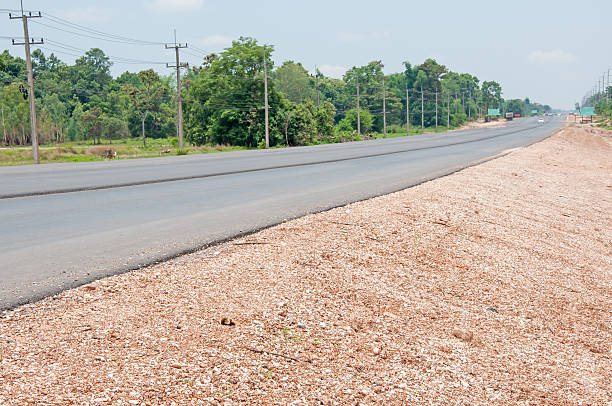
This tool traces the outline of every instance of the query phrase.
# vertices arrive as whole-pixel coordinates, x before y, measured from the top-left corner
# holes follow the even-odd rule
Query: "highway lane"
[[[484,129],[475,129],[423,135],[416,137],[403,137],[368,141],[294,148],[234,152],[203,155],[82,163],[68,163],[48,165],[7,167],[0,170],[0,199],[51,193],[56,193],[161,182],[173,180],[182,180],[237,173],[256,170],[262,170],[317,163],[335,162],[340,160],[382,155],[453,144],[469,143],[522,131],[538,126],[534,119],[513,121],[508,127]]]
[[[0,168],[0,209],[0,310],[32,301],[93,280],[177,256],[214,242],[269,226],[291,218],[402,189],[454,171],[507,150],[536,142],[551,135],[561,127],[561,121],[555,117],[541,126],[533,119],[518,120],[507,127],[363,142],[288,149],[86,164],[66,164]],[[64,193],[70,189],[99,189]],[[127,187],[111,187],[130,183],[135,185]],[[6,197],[20,194],[32,195],[25,197]]]

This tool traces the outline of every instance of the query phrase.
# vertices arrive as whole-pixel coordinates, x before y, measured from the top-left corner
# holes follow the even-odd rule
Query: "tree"
[[[68,117],[66,106],[59,98],[58,94],[46,94],[43,96],[42,105],[43,109],[47,114],[50,120],[56,142],[60,142],[64,141],[64,129],[67,125]]]
[[[288,109],[284,110],[284,132],[286,146],[295,145],[306,145],[312,142],[316,129],[316,123],[314,117],[315,105],[310,101],[306,103],[289,103]]]
[[[336,113],[336,109],[332,103],[325,99],[316,109],[314,115],[317,142],[329,142],[333,136],[334,125]]]
[[[483,101],[485,105],[485,110],[490,108],[494,108],[500,106],[502,101],[502,89],[500,84],[494,81],[485,81],[482,85],[482,93]]]
[[[0,96],[0,105],[2,108],[0,111],[3,129],[5,144],[10,145],[26,145],[29,141],[29,134],[30,130],[29,117],[29,109],[27,103],[19,89],[19,83],[12,83],[2,89]]]
[[[102,110],[98,107],[94,107],[85,112],[80,116],[80,120],[83,125],[85,129],[86,134],[91,137],[95,145],[96,143],[101,144],[100,139],[102,131]]]
[[[123,120],[117,117],[103,115],[102,120],[102,131],[104,136],[109,139],[109,143],[112,144],[113,135],[118,137],[116,138],[121,138],[127,136],[128,132],[127,123]]]
[[[264,99],[263,62],[265,57],[268,69],[273,70],[271,55],[273,48],[267,45],[259,45],[255,39],[242,36],[210,63],[210,67],[199,71],[186,88],[184,100],[186,123],[186,136],[189,141],[198,144],[207,143],[238,145],[253,147],[263,145],[265,136],[264,117]],[[278,90],[276,82],[272,80],[268,85],[268,98],[270,110],[270,144],[274,145],[285,142],[281,124],[285,118],[286,100]]]
[[[339,130],[344,131],[357,131],[357,113],[356,109],[352,109],[347,112],[346,116],[339,122],[338,126]],[[373,125],[374,119],[371,113],[368,110],[364,109],[360,111],[360,123],[361,131],[366,134],[371,130]]]
[[[75,64],[67,69],[66,72],[61,72],[72,84],[72,90],[79,98],[84,103],[88,103],[94,95],[102,95],[112,79],[110,72],[111,63],[109,58],[105,55],[103,51],[97,48],[92,48],[81,57],[76,60]]]
[[[276,80],[279,91],[283,92],[289,101],[296,103],[300,103],[306,101],[314,101],[315,97],[314,91],[312,87],[312,79],[301,63],[296,63],[292,61],[287,61],[273,73],[273,78]]]
[[[166,93],[166,89],[161,82],[158,74],[151,69],[137,73],[140,83],[139,87],[129,84],[125,84],[125,90],[129,95],[132,107],[137,113],[141,120],[142,139],[144,147],[146,146],[145,127],[145,121],[150,113],[157,110],[161,101],[161,97]]]

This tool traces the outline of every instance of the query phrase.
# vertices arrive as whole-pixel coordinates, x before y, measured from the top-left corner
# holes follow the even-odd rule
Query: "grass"
[[[108,140],[104,140],[104,144],[94,145],[92,141],[67,142],[59,144],[48,144],[40,145],[40,159],[42,163],[83,162],[102,161],[110,158],[105,157],[109,149],[112,153],[116,152],[117,156],[112,159],[125,159],[148,158],[172,155],[200,154],[235,151],[249,149],[244,147],[221,145],[195,147],[197,146],[186,146],[182,149],[174,147],[170,139],[146,139],[146,148],[142,144],[142,140],[136,138],[113,140],[111,145]],[[0,148],[0,166],[24,165],[33,164],[31,147],[26,146]],[[419,127],[411,128],[410,136],[426,133],[444,132],[449,130],[442,126],[437,129],[433,128],[426,128],[423,132]],[[408,135],[404,132],[388,132],[387,138],[402,137]],[[370,139],[384,138],[382,134],[374,133]],[[285,148],[282,144],[277,148]]]
[[[147,146],[144,148],[140,139],[126,139],[113,141],[112,145],[107,142],[100,145],[93,145],[93,142],[68,142],[60,144],[48,144],[40,146],[40,157],[41,163],[80,162],[102,161],[110,158],[105,157],[109,151],[117,153],[116,159],[125,159],[146,158],[175,155],[200,154],[244,150],[248,148],[222,145],[210,146],[187,146],[182,149],[178,149],[171,146],[170,139],[147,139]],[[31,147],[18,147],[0,148],[0,166],[33,164],[33,160]]]

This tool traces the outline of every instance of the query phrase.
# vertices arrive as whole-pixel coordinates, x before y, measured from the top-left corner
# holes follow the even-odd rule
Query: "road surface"
[[[399,190],[452,172],[512,149],[539,141],[555,133],[563,124],[559,118],[551,118],[541,125],[534,119],[524,118],[500,128],[467,130],[436,134],[320,146],[105,162],[9,167],[0,168],[0,310],[27,303],[94,280],[169,259],[219,241],[257,230],[296,217]]]

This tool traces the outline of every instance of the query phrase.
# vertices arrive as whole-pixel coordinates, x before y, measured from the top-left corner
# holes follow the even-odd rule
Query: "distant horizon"
[[[134,72],[151,68],[164,75],[172,74],[165,67],[165,62],[173,62],[173,54],[163,48],[163,41],[173,42],[173,27],[177,28],[179,42],[191,44],[181,55],[186,62],[199,65],[205,55],[220,52],[241,36],[248,36],[275,47],[273,58],[277,67],[287,60],[299,62],[311,73],[317,66],[326,76],[340,78],[346,70],[376,60],[382,60],[386,74],[404,71],[402,64],[405,60],[416,66],[429,57],[455,72],[474,74],[480,81],[493,80],[502,84],[504,99],[529,99],[559,110],[571,110],[594,85],[599,77],[612,66],[610,45],[606,43],[612,31],[604,16],[612,14],[612,3],[592,1],[581,5],[581,14],[590,16],[583,21],[573,16],[574,3],[567,1],[544,1],[534,5],[525,0],[516,1],[511,9],[479,0],[472,1],[468,7],[453,3],[436,8],[434,16],[429,6],[400,4],[384,0],[375,8],[363,1],[325,3],[316,0],[307,5],[291,4],[270,0],[257,4],[240,0],[234,8],[203,0],[140,0],[127,3],[109,0],[103,4],[90,0],[83,1],[76,7],[67,0],[53,1],[25,0],[24,8],[43,12],[48,18],[32,20],[29,36],[52,41],[41,47],[45,54],[55,53],[59,59],[70,64],[85,50],[99,47],[109,56],[150,61],[155,63],[113,63],[112,74],[116,77],[126,71]],[[4,23],[0,36],[11,55],[23,57],[23,47],[10,46],[10,37],[24,37],[19,21]],[[92,30],[90,36],[76,35],[65,22],[82,25]],[[18,9],[19,1],[5,0],[1,10],[7,19],[8,8]],[[151,42],[124,42],[115,37],[99,34],[95,31]],[[167,32],[164,39],[159,32]],[[422,17],[410,19],[413,14]]]

